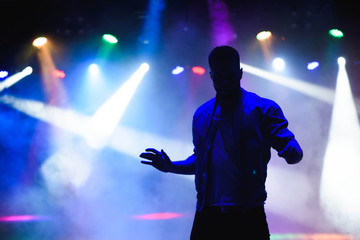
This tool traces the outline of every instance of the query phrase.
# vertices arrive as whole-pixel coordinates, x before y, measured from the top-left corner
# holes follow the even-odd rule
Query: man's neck
[[[220,105],[220,109],[221,107],[223,113],[230,112],[232,112],[236,108],[238,101],[242,94],[241,88],[239,87],[236,92],[235,90],[234,93],[229,95],[230,94],[223,96],[225,95],[217,94],[216,97],[218,100],[218,104]]]

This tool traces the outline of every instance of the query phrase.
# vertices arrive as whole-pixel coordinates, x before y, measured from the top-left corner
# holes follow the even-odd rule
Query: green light
[[[329,29],[329,34],[334,37],[337,38],[342,38],[344,34],[343,33],[343,32],[337,29],[331,29],[330,31]]]
[[[118,41],[116,37],[110,34],[104,34],[102,38],[103,40],[107,42],[112,44],[116,44]]]

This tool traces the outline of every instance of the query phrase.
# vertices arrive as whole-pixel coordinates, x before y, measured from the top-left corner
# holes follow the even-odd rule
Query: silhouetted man
[[[240,83],[243,73],[238,52],[234,48],[227,46],[221,46],[213,49],[209,56],[210,74],[217,96],[198,108],[193,117],[193,132],[194,154],[182,161],[171,161],[165,152],[150,148],[139,156],[145,159],[142,163],[151,165],[161,171],[182,174],[195,174],[195,181],[197,193],[197,206],[191,234],[191,240],[220,239],[233,239],[262,240],[269,239],[269,231],[264,208],[266,198],[265,183],[267,175],[267,165],[270,159],[270,151],[271,147],[277,151],[279,156],[283,158],[290,164],[298,163],[302,159],[303,153],[293,134],[288,128],[288,122],[284,116],[280,107],[273,101],[256,95],[241,88]]]

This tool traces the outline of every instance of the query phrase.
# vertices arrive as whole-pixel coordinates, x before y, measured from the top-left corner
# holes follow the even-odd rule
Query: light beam
[[[87,141],[92,147],[96,148],[100,148],[104,146],[108,138],[120,120],[126,108],[133,96],[138,86],[146,73],[149,69],[149,65],[147,63],[143,63],[133,75],[97,110],[88,123],[87,127],[90,132],[87,135]]]
[[[242,63],[241,64],[245,72],[249,73],[256,76],[260,77],[289,88],[302,93],[309,96],[327,103],[332,104],[334,99],[334,91],[331,89],[314,84],[298,79],[290,78],[277,74],[272,73],[252,66]]]
[[[20,72],[13,75],[7,78],[2,82],[0,84],[0,92],[7,88],[11,87],[12,86],[25,77],[30,75],[33,71],[33,69],[29,66],[28,66]]]
[[[360,189],[359,185],[360,179],[360,126],[357,113],[348,78],[345,67],[345,58],[338,58],[339,70],[337,78],[337,82],[329,135],[327,148],[325,152],[320,193],[321,205],[331,221],[342,230],[350,233],[356,236],[360,236],[360,230],[359,226],[360,220]]]

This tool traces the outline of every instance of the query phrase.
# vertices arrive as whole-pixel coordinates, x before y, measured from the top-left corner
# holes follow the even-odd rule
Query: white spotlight
[[[0,92],[6,88],[8,88],[10,87],[25,77],[31,74],[33,71],[32,67],[28,66],[20,72],[13,75],[7,78],[2,82],[0,84]]]
[[[337,61],[339,65],[345,65],[346,63],[346,61],[344,57],[339,57]]]
[[[136,90],[141,81],[145,74],[149,70],[149,66],[147,63],[143,63],[133,75],[98,109],[88,123],[87,127],[89,131],[85,137],[88,143],[91,147],[99,149],[105,145],[108,139],[108,138],[116,127],[126,109]]]
[[[356,107],[349,82],[345,67],[345,58],[338,58],[339,67],[334,104],[333,108],[329,135],[327,147],[325,153],[321,181],[320,196],[321,204],[329,218],[337,226],[341,226],[341,230],[348,232],[360,237],[360,230],[359,226],[360,218],[360,190],[359,186],[360,178],[359,171],[360,173],[360,127]]]
[[[319,62],[315,61],[311,62],[309,62],[307,66],[307,69],[310,70],[310,71],[315,69],[319,67],[320,63],[319,65]]]
[[[98,65],[94,63],[92,64],[90,64],[88,68],[88,70],[90,74],[90,75],[95,76],[99,74],[100,70]]]
[[[272,63],[272,65],[274,69],[274,70],[279,71],[283,71],[285,68],[285,61],[281,58],[277,57],[279,58],[275,58]]]

